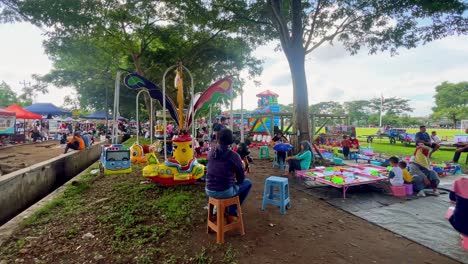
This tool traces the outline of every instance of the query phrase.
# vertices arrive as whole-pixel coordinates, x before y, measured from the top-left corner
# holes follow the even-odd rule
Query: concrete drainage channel
[[[17,171],[4,175],[0,179],[0,225],[4,224],[17,215],[77,175],[99,159],[101,148],[101,144],[96,144],[85,150],[71,152]]]

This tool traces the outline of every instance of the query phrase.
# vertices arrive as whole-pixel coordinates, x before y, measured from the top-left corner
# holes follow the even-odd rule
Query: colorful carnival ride
[[[259,99],[258,100],[258,105],[257,109],[253,111],[253,114],[261,114],[280,113],[280,107],[278,103],[278,97],[279,95],[269,90],[263,92],[256,95]],[[264,116],[266,117],[254,117],[250,118],[249,122],[251,127],[252,127],[251,131],[255,133],[266,133],[271,126],[272,128],[272,122],[274,123],[274,126],[279,126],[280,118],[279,116],[274,116],[272,121],[271,117]]]
[[[154,151],[148,155],[147,160],[148,164],[143,170],[143,176],[154,182],[164,185],[171,185],[193,183],[204,175],[205,166],[199,164],[194,155],[194,139],[188,131],[191,129],[193,136],[195,133],[195,128],[192,124],[198,111],[210,104],[214,103],[221,94],[226,94],[230,92],[232,87],[232,79],[228,77],[217,81],[202,93],[194,94],[193,78],[189,70],[181,64],[168,67],[163,76],[163,89],[145,78],[135,73],[128,73],[124,80],[125,85],[131,89],[144,89],[149,93],[150,97],[159,101],[179,126],[180,133],[172,138],[173,150],[172,157],[168,159],[166,149],[168,140],[166,136],[163,137],[164,154],[164,161],[160,164]],[[166,76],[169,71],[176,68],[176,76],[174,85],[177,89],[177,97],[178,107],[166,93]],[[191,80],[191,102],[189,110],[186,117],[184,113],[184,96],[183,79],[184,71],[187,72]],[[163,122],[164,136],[167,128],[166,115],[166,111],[163,111]]]

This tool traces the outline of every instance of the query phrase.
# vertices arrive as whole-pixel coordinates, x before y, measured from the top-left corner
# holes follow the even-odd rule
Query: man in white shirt
[[[436,131],[432,131],[431,134],[431,142],[436,144],[440,144],[441,142],[441,140],[437,135]]]

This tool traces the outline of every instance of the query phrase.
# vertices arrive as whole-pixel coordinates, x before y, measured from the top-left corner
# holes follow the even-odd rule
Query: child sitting
[[[237,146],[236,152],[238,153],[245,166],[244,167],[244,171],[246,172],[250,172],[249,161],[249,156],[250,152],[246,143],[239,143]]]
[[[392,167],[392,170],[390,171],[388,176],[390,180],[390,184],[393,186],[402,186],[404,183],[403,176],[403,172],[401,168],[399,166],[399,160],[397,157],[393,156],[389,159],[390,166]]]
[[[412,183],[413,180],[411,175],[407,169],[407,163],[404,161],[400,161],[398,164],[399,168],[401,168],[403,175],[403,179],[405,184],[409,184]]]
[[[459,232],[465,236],[468,236],[468,178],[459,178],[454,182],[452,190],[450,193],[450,200],[456,202],[455,210],[449,220],[453,227]]]

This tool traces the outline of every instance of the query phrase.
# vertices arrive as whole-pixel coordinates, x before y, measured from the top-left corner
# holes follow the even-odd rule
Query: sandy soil
[[[64,149],[60,148],[59,141],[46,141],[41,143],[34,143],[15,146],[3,148],[0,148],[0,175],[9,173],[16,170],[24,168],[60,155],[60,153],[63,153]]]

